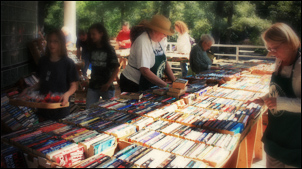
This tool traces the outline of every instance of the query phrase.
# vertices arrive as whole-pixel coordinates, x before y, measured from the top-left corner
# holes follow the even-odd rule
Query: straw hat
[[[151,20],[150,22],[146,21],[144,24],[145,26],[152,29],[153,30],[163,33],[167,35],[172,35],[174,34],[174,30],[171,27],[171,23],[165,16],[161,15],[154,15]]]

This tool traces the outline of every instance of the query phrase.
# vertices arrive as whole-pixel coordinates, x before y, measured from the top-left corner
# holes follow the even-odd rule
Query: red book
[[[84,128],[81,128],[81,129],[67,133],[61,136],[62,139],[63,137],[63,139],[68,137],[77,133],[79,133],[88,129]]]
[[[60,165],[60,166],[69,167],[79,162],[84,159],[84,147],[79,145],[78,147],[69,152],[65,154],[59,154],[54,156],[52,160]]]
[[[44,132],[49,132],[57,129],[68,125],[61,123],[56,123],[54,124],[53,124],[49,126],[43,127],[38,130],[40,130]]]
[[[26,138],[28,138],[38,134],[42,133],[42,131],[36,131],[31,133],[30,133],[19,136],[11,139],[11,140],[16,142]]]
[[[60,140],[62,141],[59,141],[55,143],[51,144],[37,150],[37,151],[41,152],[42,151],[50,148],[63,143],[68,141],[64,140]]]
[[[104,108],[107,108],[113,106],[120,103],[117,103],[119,102],[115,103],[109,105]]]
[[[29,145],[26,146],[29,147],[29,148],[36,145],[43,143],[49,140],[50,139],[55,138],[55,136],[52,136],[48,138],[40,141],[38,142],[33,143]]]

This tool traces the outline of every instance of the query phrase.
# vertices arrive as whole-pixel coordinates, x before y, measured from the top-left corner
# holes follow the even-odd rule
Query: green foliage
[[[64,1],[57,1],[53,3],[51,3],[51,6],[45,6],[48,7],[48,14],[44,20],[45,24],[45,33],[47,33],[51,30],[56,29],[61,29],[59,28],[63,27],[64,21],[63,23],[64,15]]]
[[[298,36],[301,36],[301,1],[77,1],[76,5],[77,23],[77,29],[88,29],[93,23],[100,22],[104,24],[108,31],[110,37],[116,37],[121,28],[122,21],[129,21],[130,25],[136,25],[143,20],[150,20],[154,14],[162,14],[169,17],[173,28],[175,21],[179,20],[183,21],[188,25],[189,33],[194,39],[198,40],[202,34],[211,33],[215,39],[216,43],[227,43],[240,44],[247,39],[254,45],[264,45],[259,35],[273,23],[278,22],[284,22],[288,24],[297,32]],[[54,28],[61,28],[63,25],[63,15],[64,5],[63,1],[56,1],[49,3],[48,14],[45,19],[45,32]],[[168,41],[176,41],[178,35],[168,36]]]

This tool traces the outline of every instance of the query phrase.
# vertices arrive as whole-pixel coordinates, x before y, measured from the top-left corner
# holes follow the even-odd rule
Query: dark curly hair
[[[96,46],[96,44],[92,42],[92,40],[90,34],[90,30],[92,29],[96,29],[99,33],[103,33],[102,40],[101,38],[101,43],[102,47],[106,50],[111,50],[109,49],[113,48],[110,44],[109,37],[108,33],[106,29],[103,25],[104,24],[98,23],[94,23],[96,24],[91,25],[89,29],[88,36],[88,41],[89,45],[88,49],[91,51],[97,49]]]

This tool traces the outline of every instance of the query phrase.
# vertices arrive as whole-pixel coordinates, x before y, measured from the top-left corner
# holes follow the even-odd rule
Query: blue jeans
[[[187,63],[180,63],[180,65],[182,73],[182,77],[186,77],[188,72],[188,68]]]
[[[100,89],[94,89],[88,88],[86,100],[86,108],[87,110],[90,106],[91,105],[99,101],[101,95],[102,97],[102,99],[105,100],[111,99],[115,94],[115,90],[109,90],[105,92],[101,92]]]

